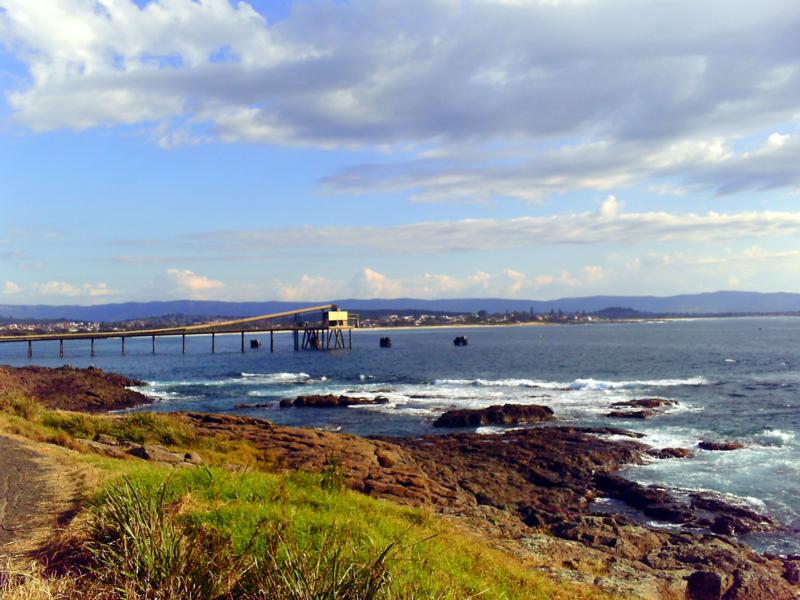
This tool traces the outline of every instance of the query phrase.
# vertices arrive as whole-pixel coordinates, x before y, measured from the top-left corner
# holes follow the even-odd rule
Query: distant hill
[[[545,301],[492,298],[474,298],[427,300],[408,298],[386,299],[344,299],[329,301],[353,311],[390,311],[413,310],[419,311],[474,312],[485,310],[491,313],[510,311],[533,311],[539,313],[554,311],[573,312],[580,311],[593,313],[614,307],[642,313],[661,314],[724,314],[800,312],[800,294],[721,291],[710,293],[681,295],[664,297],[648,296],[596,296],[577,298],[565,298]],[[21,319],[65,319],[93,321],[118,321],[176,314],[191,316],[208,315],[237,317],[270,313],[317,305],[325,302],[228,302],[179,300],[155,302],[133,302],[88,306],[66,305],[61,306],[41,305],[0,305],[0,315]]]

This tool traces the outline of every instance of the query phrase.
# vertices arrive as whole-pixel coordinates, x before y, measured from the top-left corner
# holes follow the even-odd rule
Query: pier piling
[[[95,357],[95,339],[93,338],[91,338],[90,345],[90,355],[91,357]]]
[[[245,351],[245,334],[243,330],[241,333],[241,353],[244,353]]]
[[[274,352],[274,331],[271,330],[270,333],[270,352]]]
[[[32,352],[32,341],[29,340],[28,342],[28,346],[27,353],[29,359],[31,359],[33,355]]]
[[[212,341],[211,348],[211,352],[212,354],[215,353],[215,333],[212,333],[211,336],[211,343]]]
[[[58,341],[60,342],[59,350],[59,357],[62,358],[64,357],[64,340],[62,339]]]
[[[182,334],[182,354],[185,354],[186,352],[186,335],[184,334]]]
[[[124,357],[125,354],[125,336],[121,337],[121,353]]]

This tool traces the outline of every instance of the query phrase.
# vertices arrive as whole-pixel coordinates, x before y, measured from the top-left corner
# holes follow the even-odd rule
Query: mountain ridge
[[[666,296],[602,295],[541,300],[490,298],[457,298],[429,300],[410,298],[376,299],[358,299],[354,298],[312,302],[265,301],[261,302],[239,302],[196,300],[180,300],[114,303],[93,305],[24,305],[0,304],[0,316],[22,319],[64,319],[88,321],[119,321],[176,314],[191,316],[243,317],[283,311],[329,303],[336,304],[353,311],[366,310],[405,310],[463,312],[473,313],[483,309],[491,313],[511,311],[533,311],[539,313],[560,310],[564,312],[595,312],[611,307],[631,309],[642,313],[691,315],[788,313],[800,311],[800,294],[784,292],[719,291],[706,293]]]

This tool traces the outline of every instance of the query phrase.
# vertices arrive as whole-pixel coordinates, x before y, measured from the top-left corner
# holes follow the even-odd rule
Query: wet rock
[[[691,519],[691,515],[685,507],[675,502],[670,493],[663,488],[655,486],[644,486],[612,474],[603,473],[595,476],[595,482],[599,489],[611,497],[621,501],[651,517],[673,523],[683,523]]]
[[[617,408],[644,408],[651,409],[668,406],[673,406],[677,404],[677,402],[673,400],[661,398],[645,398],[641,399],[635,399],[627,401],[615,402],[610,406]]]
[[[695,455],[691,450],[684,448],[662,448],[660,449],[653,449],[646,451],[649,455],[659,459],[680,458],[689,458]]]
[[[267,408],[271,407],[274,403],[264,402],[260,402],[256,403],[239,403],[234,405],[234,409],[238,410],[256,408]]]
[[[698,443],[698,447],[704,450],[715,451],[730,451],[744,448],[743,444],[737,441],[713,441],[705,440]]]
[[[326,395],[317,395],[299,396],[294,399],[282,399],[279,404],[280,408],[296,407],[301,408],[305,407],[316,408],[334,408],[358,405],[378,405],[388,403],[388,398],[380,396],[373,398],[355,397],[343,395],[338,396],[331,394]]]
[[[434,427],[456,428],[461,427],[474,427],[486,425],[512,425],[536,423],[555,419],[553,412],[549,407],[537,405],[524,405],[504,404],[481,409],[464,409],[447,411],[434,421]]]
[[[690,508],[697,513],[711,513],[713,520],[710,528],[713,532],[725,535],[739,535],[756,531],[765,531],[774,530],[777,525],[774,520],[753,510],[748,507],[732,503],[716,495],[705,493],[695,493],[690,495]]]
[[[612,418],[639,419],[646,419],[651,418],[656,415],[656,412],[652,410],[639,410],[637,411],[613,411],[609,412],[606,416]]]

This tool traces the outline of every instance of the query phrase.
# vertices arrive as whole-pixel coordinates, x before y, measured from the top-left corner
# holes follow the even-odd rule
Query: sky
[[[135,0],[0,0],[0,304],[81,304],[164,299],[305,300],[357,297],[499,297],[541,299],[600,294],[664,295],[729,290],[800,292],[800,6],[796,0],[424,0]]]

